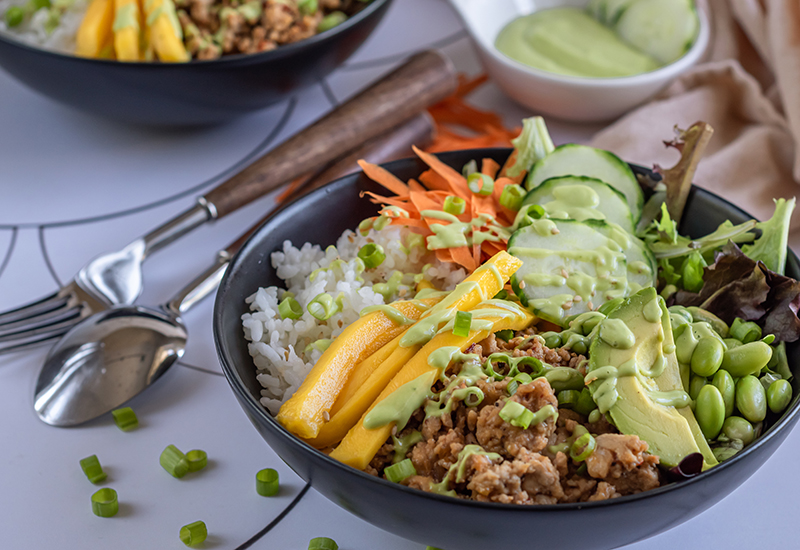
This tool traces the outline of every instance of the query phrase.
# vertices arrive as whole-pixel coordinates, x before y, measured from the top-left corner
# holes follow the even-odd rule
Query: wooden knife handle
[[[378,164],[412,155],[412,145],[423,147],[432,142],[434,130],[434,122],[426,112],[422,112],[388,134],[375,138],[365,143],[352,152],[332,163],[316,175],[308,179],[289,196],[284,201],[289,202],[314,190],[336,179],[360,170],[357,162],[360,158],[372,163]],[[231,258],[258,228],[274,214],[271,210],[227,247],[224,252]]]
[[[205,195],[205,199],[216,209],[218,218],[226,215],[301,175],[316,171],[364,142],[387,132],[455,91],[457,84],[455,71],[451,63],[439,53],[426,51],[412,57],[403,65],[336,109],[260,158],[252,164]]]

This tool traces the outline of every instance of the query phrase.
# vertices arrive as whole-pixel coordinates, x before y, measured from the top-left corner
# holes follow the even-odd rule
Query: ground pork
[[[559,473],[550,460],[538,453],[528,451],[523,448],[513,461],[504,461],[496,464],[482,456],[480,460],[472,460],[474,471],[466,488],[471,491],[473,499],[481,501],[520,504],[556,504],[564,495],[560,482]]]
[[[660,482],[657,468],[658,458],[647,453],[648,444],[634,435],[612,434],[603,434],[596,437],[596,448],[586,461],[588,474],[593,477],[600,479],[612,485],[619,494],[630,494],[648,490],[659,486]]]
[[[478,443],[488,451],[498,453],[508,457],[516,457],[523,448],[535,452],[540,451],[546,447],[556,424],[555,420],[551,418],[525,429],[509,424],[500,417],[500,412],[507,401],[499,400],[492,405],[483,407],[478,415],[476,427],[476,436]],[[509,399],[518,403],[535,412],[547,405],[557,407],[558,402],[549,383],[543,378],[538,378],[527,384],[520,385],[514,395]]]

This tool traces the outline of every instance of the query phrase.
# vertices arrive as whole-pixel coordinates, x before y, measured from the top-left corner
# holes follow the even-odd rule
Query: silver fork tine
[[[0,329],[6,325],[18,322],[22,320],[68,306],[71,298],[70,293],[64,293],[60,291],[36,301],[17,308],[0,313]]]
[[[67,332],[80,321],[80,316],[76,318],[64,321],[45,327],[30,331],[26,331],[20,334],[4,336],[0,337],[0,355],[28,348],[32,346],[61,336]]]
[[[31,332],[41,328],[45,328],[61,322],[85,317],[83,306],[78,306],[68,307],[67,306],[25,319],[4,325],[0,325],[0,341],[14,337],[19,337],[22,333]]]

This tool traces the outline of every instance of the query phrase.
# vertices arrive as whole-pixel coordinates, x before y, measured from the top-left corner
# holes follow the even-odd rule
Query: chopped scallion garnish
[[[534,413],[520,403],[509,400],[500,411],[499,416],[505,421],[512,425],[526,430],[530,425],[534,417]]]
[[[454,327],[452,331],[453,335],[461,337],[466,337],[469,335],[472,319],[472,314],[468,312],[457,311],[454,323]]]
[[[182,542],[187,546],[191,546],[199,544],[206,540],[207,536],[207,527],[203,521],[196,521],[181,527],[179,536]]]
[[[189,451],[185,456],[188,464],[188,471],[191,472],[199,471],[207,466],[207,453],[202,450],[197,449]]]
[[[275,496],[279,491],[279,475],[277,471],[273,469],[263,469],[256,473],[256,490],[259,495],[267,497]]]
[[[302,307],[299,303],[293,296],[284,297],[284,298],[279,305],[279,313],[282,319],[288,319],[295,320],[300,318],[303,312]]]
[[[112,415],[117,426],[123,431],[129,431],[138,427],[138,419],[135,413],[131,407],[126,407],[118,409],[112,411]]]
[[[302,15],[312,15],[316,13],[318,9],[318,0],[298,0],[296,5],[298,9]]]
[[[500,300],[504,300],[508,299],[509,295],[508,291],[504,289],[502,289],[494,295],[493,299]]]
[[[443,206],[443,210],[447,213],[458,216],[464,213],[466,206],[466,202],[462,198],[450,195],[445,198]]]
[[[462,167],[462,175],[466,178],[473,173],[478,172],[478,167],[477,162],[474,158],[468,162]]]
[[[509,396],[513,396],[516,392],[519,386],[519,382],[515,380],[511,380],[507,385],[506,390],[509,395]]]
[[[514,380],[520,383],[521,384],[525,384],[529,383],[534,379],[528,373],[522,372],[514,376]]]
[[[499,198],[499,203],[504,207],[512,211],[519,211],[522,205],[522,203],[526,194],[525,190],[518,184],[509,184],[504,187]]]
[[[494,180],[490,177],[484,174],[476,172],[467,177],[467,183],[468,187],[473,194],[484,196],[491,195],[494,189]]]
[[[574,461],[579,462],[585,461],[593,452],[596,447],[596,439],[589,433],[584,433],[574,441],[569,452],[570,456]]]
[[[380,244],[370,243],[362,246],[357,255],[363,261],[366,268],[369,269],[377,267],[382,264],[386,257],[383,247]]]
[[[500,339],[506,342],[510,341],[514,336],[514,331],[510,329],[504,329],[506,330],[501,330],[495,333],[495,336]]]
[[[80,460],[80,465],[85,475],[86,475],[90,482],[94,483],[98,483],[106,479],[107,475],[103,470],[96,455],[92,455]]]
[[[340,11],[334,11],[327,15],[322,18],[319,23],[317,27],[317,32],[321,33],[331,29],[337,26],[342,23],[347,19],[347,15]]]
[[[327,537],[316,537],[318,538],[311,539],[308,546],[308,550],[338,550],[338,544],[334,540]]]
[[[318,295],[308,304],[307,309],[312,316],[319,320],[323,321],[328,319],[338,311],[338,307],[333,297],[325,292]]]
[[[171,444],[170,444],[161,453],[159,461],[163,468],[174,477],[181,478],[189,471],[189,465],[186,456],[178,448]]]
[[[116,490],[109,488],[102,488],[93,494],[91,498],[92,506],[92,510],[94,514],[100,517],[111,517],[117,514],[119,505]]]
[[[568,406],[566,407],[571,408],[577,403],[580,398],[581,392],[576,390],[564,390],[559,392],[557,396],[559,408],[560,407]]]
[[[411,460],[407,458],[384,469],[384,472],[386,479],[394,483],[399,483],[411,476],[416,475],[416,470]]]

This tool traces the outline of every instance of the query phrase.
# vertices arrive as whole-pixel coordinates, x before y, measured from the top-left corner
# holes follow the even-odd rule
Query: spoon
[[[240,240],[218,254],[215,263],[159,308],[136,306],[117,306],[86,318],[64,335],[48,354],[37,381],[34,400],[34,410],[43,421],[54,426],[73,426],[95,418],[118,407],[148,387],[164,374],[168,368],[184,355],[188,332],[180,316],[216,288],[223,275],[233,254],[244,239]]]

